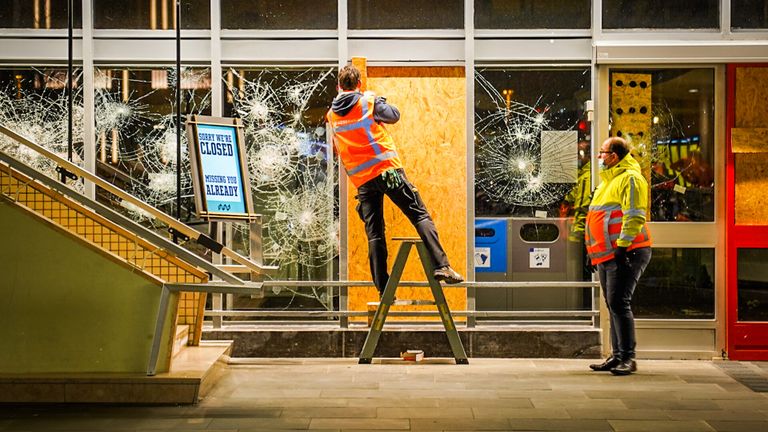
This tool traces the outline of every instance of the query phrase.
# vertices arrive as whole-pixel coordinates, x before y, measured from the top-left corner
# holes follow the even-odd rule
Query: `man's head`
[[[360,85],[361,72],[353,65],[346,65],[339,71],[338,78],[338,85],[341,90],[347,91],[351,91],[357,89]]]
[[[598,158],[602,160],[606,168],[611,168],[618,164],[630,151],[629,145],[624,139],[617,137],[612,137],[605,140],[602,144],[599,153]]]

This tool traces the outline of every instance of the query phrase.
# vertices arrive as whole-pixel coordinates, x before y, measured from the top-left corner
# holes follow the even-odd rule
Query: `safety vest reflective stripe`
[[[348,175],[353,175],[363,170],[371,167],[376,164],[389,159],[395,158],[399,155],[394,151],[390,151],[385,153],[377,155],[373,158],[357,166],[351,168],[347,170]]]
[[[362,95],[355,105],[345,116],[340,116],[332,111],[328,112],[327,117],[330,128],[333,134],[335,147],[352,183],[358,187],[388,169],[401,168],[402,164],[395,149],[394,141],[384,127],[374,120],[374,100],[372,96]]]
[[[612,259],[616,248],[616,242],[620,239],[632,242],[628,250],[650,246],[650,237],[644,225],[636,237],[622,234],[622,223],[624,214],[619,205],[605,205],[601,206],[591,206],[585,226],[585,235],[587,251],[593,265]],[[638,209],[630,209],[627,213],[644,214],[644,210]]]

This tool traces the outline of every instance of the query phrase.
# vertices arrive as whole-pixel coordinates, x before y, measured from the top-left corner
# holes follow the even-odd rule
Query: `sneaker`
[[[460,283],[464,281],[463,277],[449,266],[446,266],[435,269],[433,273],[433,277],[438,281],[442,281],[448,284],[455,284]]]

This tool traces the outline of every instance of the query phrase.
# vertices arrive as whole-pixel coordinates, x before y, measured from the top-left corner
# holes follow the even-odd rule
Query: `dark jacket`
[[[387,103],[385,97],[377,96],[374,101],[374,121],[389,124],[393,124],[400,120],[400,114],[397,108]],[[344,116],[352,109],[363,94],[359,92],[342,92],[333,100],[332,107],[333,112],[340,116]]]

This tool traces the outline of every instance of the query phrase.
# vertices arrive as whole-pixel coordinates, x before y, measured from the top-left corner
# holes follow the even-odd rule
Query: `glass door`
[[[765,103],[768,98],[768,65],[728,65],[728,107],[727,111],[728,147],[727,171],[728,193],[727,237],[728,247],[727,319],[728,325],[727,345],[729,358],[737,360],[768,360],[768,264],[768,208],[765,204],[765,192],[768,184],[768,107]]]

